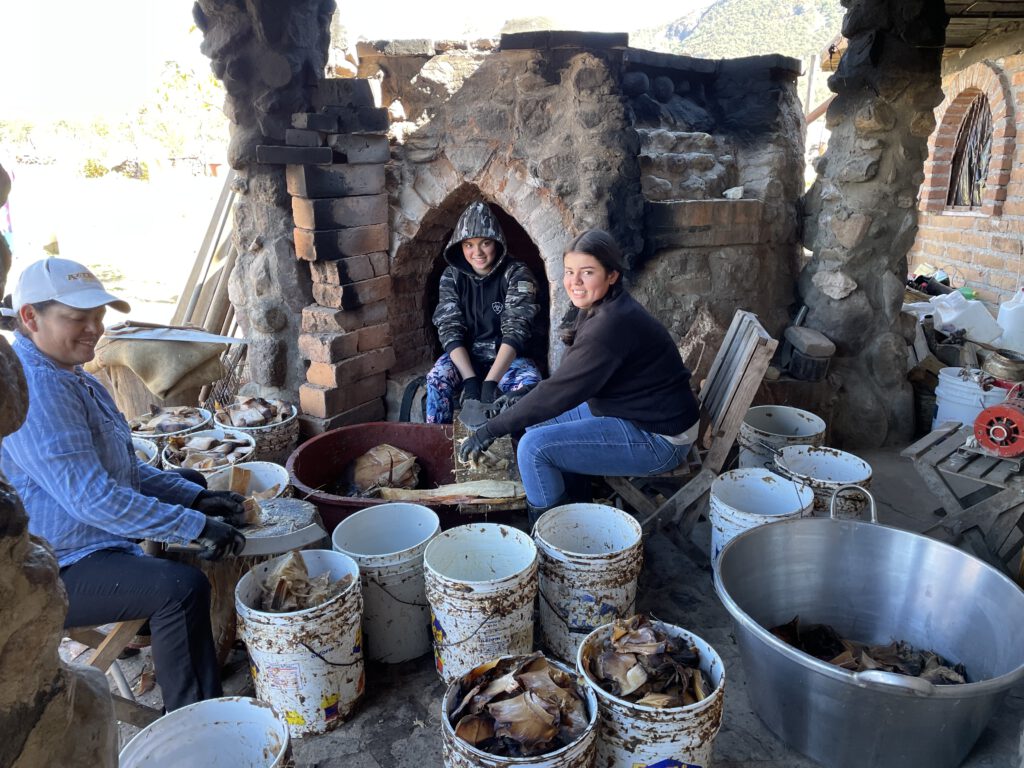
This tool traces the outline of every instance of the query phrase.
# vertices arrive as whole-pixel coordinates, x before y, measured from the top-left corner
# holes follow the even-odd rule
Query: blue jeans
[[[626,419],[594,416],[585,403],[552,419],[527,429],[518,444],[517,459],[528,502],[533,506],[541,508],[564,502],[566,489],[565,474],[625,476],[641,476],[652,475],[675,468],[686,458],[689,445],[674,445],[662,436],[644,431]]]

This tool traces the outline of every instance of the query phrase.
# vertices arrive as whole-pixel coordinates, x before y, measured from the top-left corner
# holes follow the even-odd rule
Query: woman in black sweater
[[[565,340],[569,346],[558,369],[512,406],[483,425],[459,449],[463,461],[479,455],[499,436],[527,431],[518,444],[517,458],[533,520],[546,509],[569,502],[565,484],[574,475],[652,475],[679,466],[696,436],[699,408],[689,385],[690,376],[668,331],[621,287],[625,260],[611,236],[600,230],[588,230],[574,240],[564,254],[563,285],[578,315]]]

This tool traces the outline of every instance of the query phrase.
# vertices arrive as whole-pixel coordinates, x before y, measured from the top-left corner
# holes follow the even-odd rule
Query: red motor
[[[983,410],[974,421],[974,434],[981,447],[993,455],[1003,458],[1014,458],[1024,455],[1024,398],[1015,396],[1020,390],[1019,384],[1009,392],[1006,400]]]

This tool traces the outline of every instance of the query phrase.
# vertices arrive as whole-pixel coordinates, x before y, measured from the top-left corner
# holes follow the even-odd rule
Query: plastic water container
[[[956,330],[964,330],[968,339],[976,342],[987,343],[995,341],[1004,331],[981,301],[970,301],[957,291],[949,294],[932,297],[930,301],[934,309],[935,327],[947,333]]]
[[[998,324],[1004,331],[999,345],[1020,353],[1024,353],[1024,288],[1018,290],[1012,298],[1000,305],[998,316]]]

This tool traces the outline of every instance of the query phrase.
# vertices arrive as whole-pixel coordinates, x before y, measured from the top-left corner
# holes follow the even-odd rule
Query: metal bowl
[[[733,618],[753,708],[769,729],[787,744],[830,768],[905,768],[910,767],[953,768],[963,761],[1010,687],[1024,677],[1024,593],[1005,575],[958,549],[917,534],[861,521],[806,517],[754,528],[733,539],[723,550],[714,576],[716,591]],[[772,635],[767,629],[788,622],[798,615],[802,621],[829,623],[844,637],[873,644],[886,644],[897,638],[965,665],[969,684],[936,687],[924,680],[877,671],[853,673],[813,658]]]

